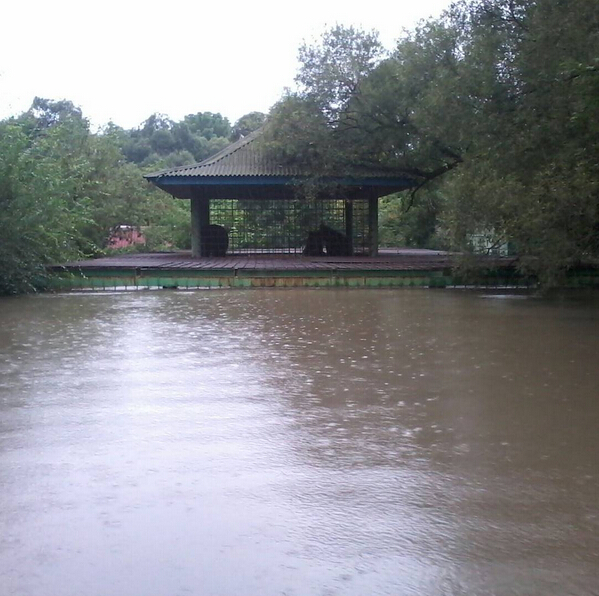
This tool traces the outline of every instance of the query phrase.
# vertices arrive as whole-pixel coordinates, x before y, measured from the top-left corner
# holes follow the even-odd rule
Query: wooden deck
[[[165,271],[190,271],[237,270],[307,271],[358,270],[381,271],[441,270],[452,267],[453,258],[450,253],[421,249],[383,249],[378,257],[359,256],[349,257],[308,257],[301,255],[274,254],[270,253],[230,255],[223,257],[191,258],[190,252],[130,254],[71,262],[63,266],[69,270],[132,269],[153,269]],[[505,267],[510,267],[514,259],[492,259],[494,264]]]
[[[189,252],[132,254],[71,262],[53,269],[59,274],[54,285],[56,289],[168,288],[260,287],[444,287],[465,284],[453,274],[454,255],[445,252],[419,249],[383,249],[377,257],[360,256],[348,257],[311,257],[268,253],[205,258],[192,258]],[[503,286],[530,285],[530,281],[516,275],[513,258],[484,258],[485,278],[480,285]]]

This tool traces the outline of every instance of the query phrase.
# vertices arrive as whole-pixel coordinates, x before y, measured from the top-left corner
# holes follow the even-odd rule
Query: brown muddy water
[[[0,300],[0,596],[485,595],[599,595],[599,294],[587,294],[548,299],[452,290],[293,290],[100,293],[49,295]]]

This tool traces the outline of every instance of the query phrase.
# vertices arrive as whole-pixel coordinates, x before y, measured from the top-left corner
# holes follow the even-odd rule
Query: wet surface
[[[88,270],[94,272],[98,270],[135,269],[158,271],[176,271],[181,274],[194,270],[221,271],[257,270],[284,271],[302,271],[331,270],[382,271],[442,270],[451,266],[453,259],[452,253],[422,249],[382,249],[377,257],[365,256],[340,257],[324,256],[315,257],[298,254],[285,254],[266,250],[256,254],[228,254],[222,257],[192,257],[190,251],[155,253],[134,253],[69,262],[57,269],[62,271],[65,267],[77,273]],[[514,258],[480,257],[490,266],[509,270],[514,264]]]
[[[110,293],[53,295],[0,300],[0,592],[1,596],[326,595],[407,594],[584,595],[599,594],[599,298],[596,293],[548,299],[458,291],[396,290],[363,291],[287,290]]]

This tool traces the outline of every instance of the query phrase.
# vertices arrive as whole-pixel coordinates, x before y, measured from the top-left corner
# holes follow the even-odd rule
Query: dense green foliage
[[[144,172],[201,160],[226,146],[234,132],[230,122],[219,114],[201,113],[186,116],[181,122],[173,122],[165,117],[153,114],[138,129],[126,130],[111,124],[98,133],[93,133],[80,110],[67,101],[51,101],[37,98],[26,113],[0,122],[0,294],[20,293],[43,287],[47,279],[46,265],[81,256],[97,255],[105,251],[111,232],[115,226],[124,224],[142,229],[147,241],[145,249],[188,248],[190,240],[189,202],[176,200],[143,180]],[[260,119],[251,113],[237,124],[245,130]]]
[[[593,0],[479,0],[455,3],[440,19],[427,21],[402,37],[393,52],[385,56],[375,34],[335,27],[314,47],[301,49],[302,67],[298,76],[299,90],[286,96],[272,112],[269,148],[283,158],[302,161],[321,173],[359,167],[399,173],[413,177],[414,189],[406,196],[382,203],[382,239],[402,237],[408,242],[438,245],[441,241],[461,250],[469,250],[472,234],[487,233],[491,247],[509,240],[517,247],[521,266],[537,272],[546,283],[553,283],[571,264],[599,256],[599,12]],[[400,224],[399,212],[407,213]]]
[[[200,161],[219,151],[229,144],[233,129],[226,117],[208,112],[186,115],[181,122],[174,122],[164,115],[156,114],[152,115],[137,129],[126,131],[115,126],[109,126],[110,131],[121,140],[123,153],[128,160],[141,166],[156,169],[178,166]]]
[[[267,126],[267,147],[280,159],[308,165],[317,176],[367,170],[409,177],[415,182],[411,191],[383,199],[380,207],[381,242],[472,251],[472,238],[485,235],[490,249],[508,242],[518,250],[521,268],[535,272],[548,286],[576,262],[599,259],[599,13],[593,0],[461,0],[437,19],[425,22],[403,35],[390,53],[381,46],[376,33],[335,26],[316,44],[301,47],[297,92],[288,92],[272,111]],[[145,183],[143,173],[202,160],[264,124],[266,115],[252,111],[233,125],[222,115],[201,111],[176,122],[156,113],[135,129],[126,130],[111,123],[99,132],[92,132],[86,119],[71,102],[36,99],[28,112],[0,122],[0,293],[22,292],[44,285],[45,265],[104,251],[112,229],[120,223],[142,228],[150,249],[189,246],[188,202],[175,200]]]

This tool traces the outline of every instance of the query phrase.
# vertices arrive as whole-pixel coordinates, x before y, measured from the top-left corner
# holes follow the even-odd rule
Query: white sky
[[[35,96],[73,101],[96,126],[111,120],[126,128],[135,127],[154,112],[164,113],[177,121],[187,114],[203,111],[219,112],[233,121],[251,111],[267,111],[280,97],[285,86],[292,86],[297,69],[297,51],[302,41],[315,39],[328,27],[338,23],[378,30],[386,47],[390,48],[404,28],[411,28],[419,19],[439,15],[450,0],[307,0],[295,3],[267,0],[191,2],[187,0],[172,0],[164,2],[131,0],[53,0],[5,0],[0,11],[2,30],[0,37],[0,119],[27,110]]]

